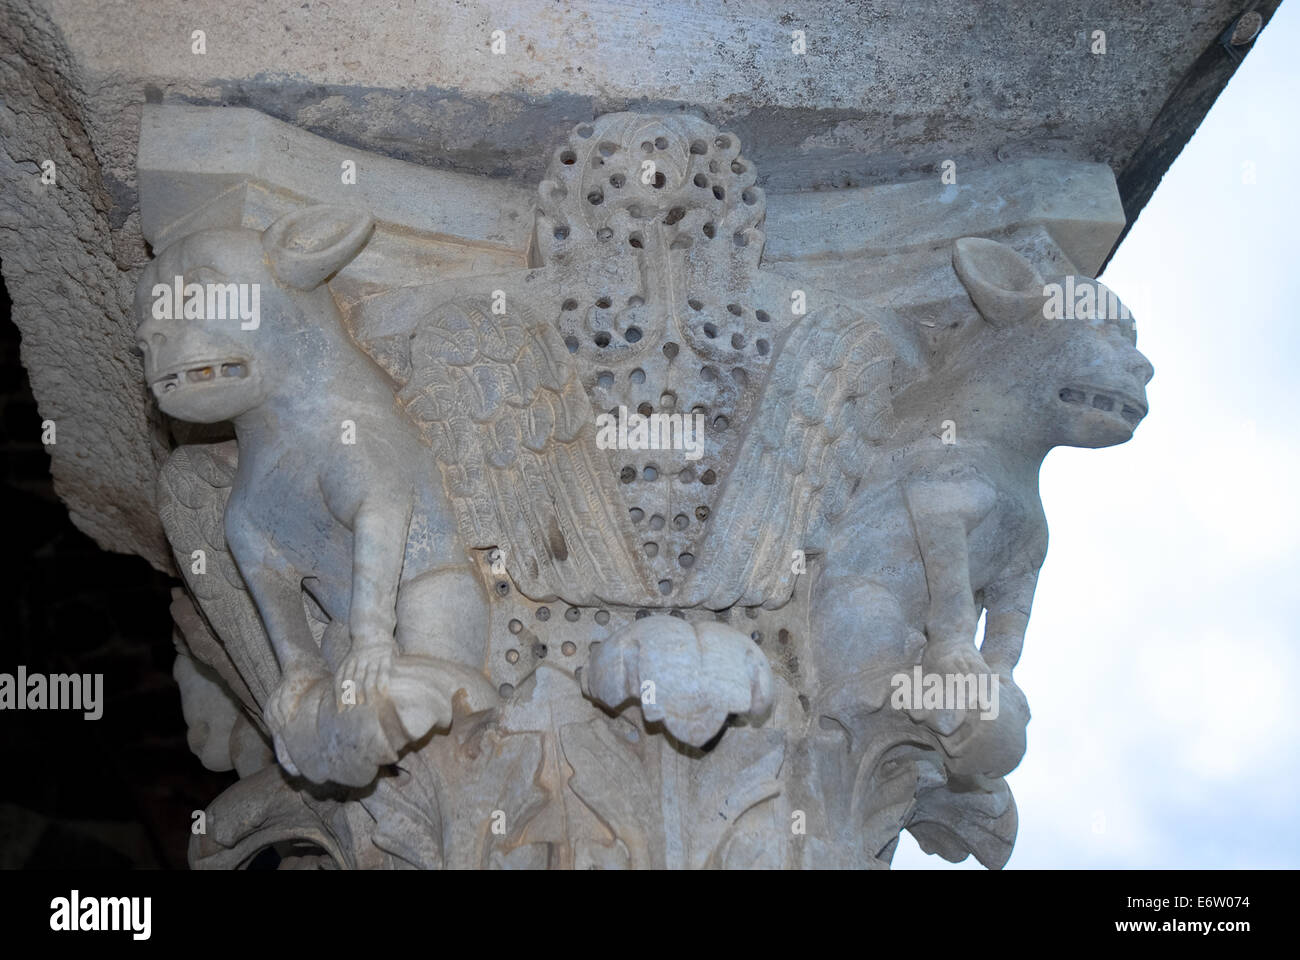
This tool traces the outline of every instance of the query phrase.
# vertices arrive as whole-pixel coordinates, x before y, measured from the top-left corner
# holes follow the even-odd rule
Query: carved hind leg
[[[457,698],[462,698],[461,709],[472,712],[495,706],[498,697],[484,675],[489,617],[486,589],[472,567],[464,564],[430,570],[402,583],[398,596],[396,641],[400,651],[389,686],[405,729],[423,731],[450,723]]]
[[[474,567],[469,564],[457,530],[456,517],[439,483],[418,489],[406,547],[406,558],[396,600],[396,642],[399,652],[390,682],[393,700],[404,727],[418,738],[430,729],[448,725],[457,709],[473,712],[497,705],[497,693],[486,678],[486,654],[490,607],[486,587]]]
[[[813,632],[818,638],[817,667],[826,708],[851,712],[879,709],[887,699],[890,689],[889,680],[894,674],[911,668],[924,642],[924,636],[907,622],[898,600],[888,588],[861,575],[844,575],[819,580],[813,598]]]
[[[423,573],[400,584],[397,606],[397,644],[402,653],[452,661],[481,671],[485,666],[489,613],[487,593],[480,578],[469,564],[451,565]]]

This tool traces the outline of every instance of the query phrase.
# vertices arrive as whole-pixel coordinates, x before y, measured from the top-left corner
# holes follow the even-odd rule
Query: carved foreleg
[[[924,567],[929,599],[925,629],[927,641],[922,664],[928,673],[987,674],[988,668],[973,643],[980,613],[974,599],[969,566],[968,535],[992,509],[996,494],[992,487],[971,471],[953,477],[913,483],[907,487],[906,498]]]
[[[1037,568],[1019,570],[985,587],[984,598],[987,614],[985,636],[981,652],[988,666],[1009,681],[1021,655],[1039,572]]]
[[[980,651],[989,668],[997,674],[997,699],[993,702],[995,710],[979,717],[977,722],[968,724],[944,744],[950,755],[949,767],[956,772],[994,777],[1006,776],[1024,756],[1029,711],[1026,699],[1012,678],[1012,671],[1020,656],[1038,574],[1037,568],[1019,568],[985,587],[984,593],[987,615],[984,642]]]
[[[345,696],[339,703],[355,716],[341,718],[360,728],[376,723],[383,732],[383,743],[364,750],[377,763],[390,762],[405,744],[424,735],[437,719],[429,710],[426,690],[407,676],[411,666],[396,662],[399,589],[413,507],[411,498],[390,492],[365,499],[352,520],[354,541],[351,602],[349,609],[350,646],[336,673],[336,682]]]
[[[384,696],[395,649],[398,592],[412,509],[410,498],[396,500],[376,497],[364,500],[353,521],[354,542],[351,601],[349,611],[350,649],[339,669],[339,680],[354,682],[358,695],[358,706]]]
[[[460,563],[421,572],[403,569],[405,563],[419,567],[440,560],[454,560],[454,538],[421,537],[419,559],[408,554],[413,507],[407,499],[396,510],[391,502],[364,504],[355,522],[353,596],[350,614],[352,649],[340,669],[341,679],[349,669],[387,731],[389,744],[396,750],[437,728],[450,726],[458,696],[468,712],[496,705],[497,694],[482,674],[488,623],[488,604],[482,583],[461,556]]]
[[[380,767],[396,760],[402,747],[426,733],[430,724],[421,725],[412,719],[427,720],[430,714],[429,702],[438,696],[424,679],[429,663],[408,664],[396,655],[397,598],[411,513],[411,500],[389,493],[363,502],[352,518],[354,542],[350,599],[346,625],[336,622],[326,631],[338,669],[313,682],[285,708],[283,740],[298,772],[316,782],[330,781],[360,787],[373,780]]]

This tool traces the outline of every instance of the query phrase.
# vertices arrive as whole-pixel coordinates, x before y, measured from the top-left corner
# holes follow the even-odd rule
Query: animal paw
[[[724,624],[708,622],[693,625],[677,617],[656,616],[639,619],[596,648],[588,663],[585,680],[590,697],[613,709],[637,698],[646,722],[662,721],[669,732],[679,740],[697,747],[705,744],[715,736],[732,713],[761,719],[772,708],[773,682],[767,659],[746,636]]]
[[[992,671],[974,645],[966,642],[948,643],[930,641],[926,645],[922,658],[922,666],[925,674],[973,676],[977,677],[990,675]]]
[[[989,692],[999,680],[972,643],[960,642],[948,643],[929,641],[922,654],[923,684],[934,683],[942,694],[942,705],[908,710],[911,716],[950,741],[961,740],[981,721],[982,707],[978,698]],[[948,703],[948,698],[953,692],[961,696],[957,702]]]
[[[354,644],[353,648],[342,661],[335,673],[336,689],[339,707],[364,706],[377,707],[388,698],[390,681],[393,666],[394,650],[391,644]]]
[[[979,775],[993,778],[1005,776],[1018,765],[1026,750],[1026,729],[1030,714],[1027,701],[1019,687],[1007,676],[998,679],[997,714],[975,714],[951,736],[941,738],[948,760],[947,765],[952,772],[964,775]]]
[[[329,676],[303,668],[285,670],[280,682],[266,702],[263,713],[264,719],[271,734],[277,760],[290,776],[299,776],[300,772],[291,755],[287,741],[292,738],[291,733],[298,725],[299,712],[305,698],[314,703],[314,698],[307,695]]]
[[[327,673],[287,679],[265,709],[272,730],[278,761],[291,776],[302,776],[315,783],[331,782],[361,788],[374,780],[380,768],[397,760],[402,750],[435,729],[449,727],[455,715],[477,712],[497,705],[497,692],[477,670],[448,661],[375,650],[359,650],[357,656],[348,656],[333,676]]]

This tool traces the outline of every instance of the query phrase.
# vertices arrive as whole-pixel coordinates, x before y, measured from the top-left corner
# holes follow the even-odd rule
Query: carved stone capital
[[[138,285],[137,319],[147,381],[165,416],[211,426],[172,452],[159,477],[159,513],[188,587],[175,612],[186,646],[177,667],[197,751],[209,766],[239,769],[242,779],[207,811],[214,830],[191,845],[194,866],[237,867],[270,844],[290,863],[367,867],[886,867],[905,828],[929,851],[1001,867],[1016,836],[1016,809],[1004,778],[1023,755],[1029,707],[1013,677],[1047,540],[1037,473],[1051,447],[1120,444],[1145,415],[1150,366],[1136,349],[1133,319],[1109,290],[1089,278],[1124,225],[1113,180],[1105,166],[1037,160],[974,171],[953,191],[915,183],[767,197],[737,135],[689,114],[604,114],[553,145],[537,191],[362,154],[245,110],[147,106],[139,155],[142,228],[156,255]]]

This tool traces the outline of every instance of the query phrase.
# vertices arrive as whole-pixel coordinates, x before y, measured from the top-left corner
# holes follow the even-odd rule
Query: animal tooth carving
[[[457,703],[487,708],[496,694],[479,674],[488,612],[485,590],[459,540],[453,510],[440,483],[425,469],[426,448],[416,426],[394,414],[393,390],[378,366],[351,342],[324,279],[353,259],[366,243],[373,226],[369,216],[333,207],[311,207],[283,217],[266,230],[203,230],[162,251],[140,280],[139,306],[147,376],[210,356],[240,357],[225,364],[242,375],[215,378],[212,364],[190,369],[182,382],[165,377],[158,404],[169,415],[201,423],[233,422],[240,460],[224,510],[224,541],[254,602],[282,675],[263,706],[265,723],[285,771],[315,781],[364,786],[408,744],[451,722]],[[156,287],[199,269],[261,290],[262,321],[251,330],[225,317],[161,320],[151,306]],[[319,644],[311,630],[304,594],[325,621]]]
[[[885,867],[904,828],[930,850],[1001,867],[1015,838],[1017,811],[1004,777],[1022,759],[1029,705],[1013,680],[1048,539],[1036,477],[1051,448],[1123,443],[1146,414],[1150,370],[1123,306],[1100,283],[1072,274],[1050,283],[1011,245],[971,236],[904,253],[942,258],[886,296],[846,297],[763,263],[768,202],[738,138],[695,117],[615,113],[578,126],[555,150],[537,193],[531,242],[512,268],[467,245],[460,272],[425,266],[454,261],[447,237],[419,239],[357,211],[274,196],[241,216],[266,228],[186,220],[145,271],[137,295],[145,383],[168,417],[210,426],[173,451],[159,478],[158,507],[189,592],[173,608],[188,648],[177,668],[196,751],[244,777],[208,810],[218,829],[190,847],[196,867],[242,866],[265,847],[298,838],[346,867]],[[1051,306],[1054,286],[1093,305],[1063,316]],[[213,288],[254,309],[205,310]],[[1037,233],[1021,249],[1053,251]]]

